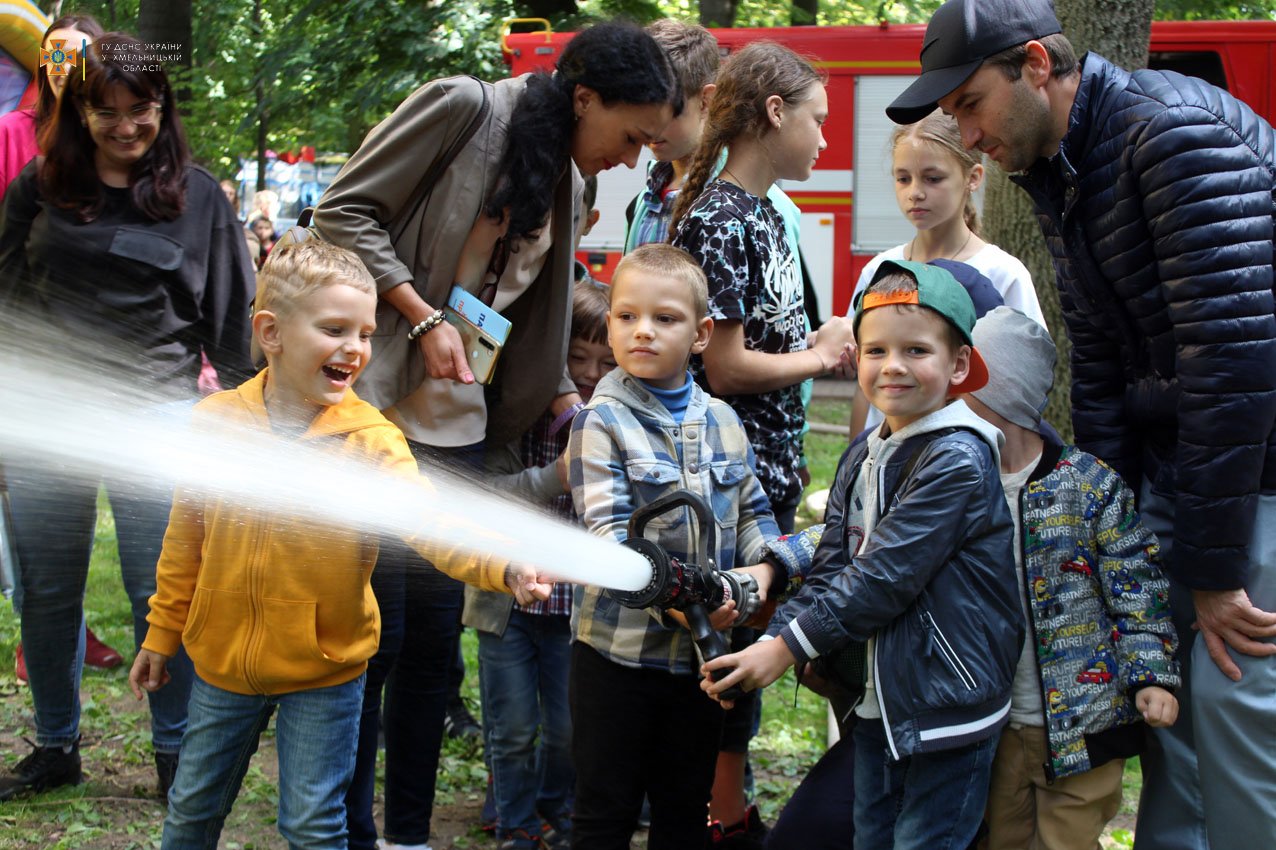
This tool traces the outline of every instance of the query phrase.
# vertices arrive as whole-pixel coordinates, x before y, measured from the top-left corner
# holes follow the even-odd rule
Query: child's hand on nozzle
[[[720,702],[724,709],[730,709],[735,703],[720,699],[720,694],[737,684],[746,692],[767,686],[777,680],[787,668],[795,664],[796,660],[784,641],[778,638],[770,640],[761,640],[740,652],[721,656],[702,665],[701,672],[704,676],[700,683],[701,689],[710,697]],[[715,681],[711,676],[715,670],[735,668],[731,673]]]
[[[132,667],[128,678],[130,687],[137,700],[141,700],[143,696],[143,691],[154,693],[160,689],[169,682],[171,678],[166,668],[168,656],[144,648],[139,650]]]
[[[709,619],[711,627],[716,631],[723,631],[732,628],[736,623],[737,618],[736,611],[737,606],[735,600],[728,600],[709,614]]]
[[[527,605],[537,601],[542,601],[548,598],[552,590],[553,582],[545,580],[542,576],[538,575],[534,568],[528,565],[518,565],[512,564],[506,567],[505,576],[505,583],[519,605]]]
[[[1175,723],[1178,713],[1178,703],[1176,698],[1171,692],[1156,686],[1149,686],[1141,689],[1137,692],[1135,700],[1136,706],[1146,723],[1152,727],[1169,727]]]
[[[757,605],[753,614],[743,622],[737,622],[736,625],[744,625],[756,629],[765,628],[775,610],[775,604],[769,602],[770,591],[777,579],[777,571],[775,566],[769,562],[764,561],[754,565],[733,568],[733,571],[752,575],[757,583]]]
[[[718,608],[708,613],[710,627],[715,631],[723,631],[733,627],[736,623],[736,606],[734,600],[729,600]],[[677,623],[683,628],[690,630],[691,626],[685,614],[677,609],[670,608],[665,613],[668,618]]]

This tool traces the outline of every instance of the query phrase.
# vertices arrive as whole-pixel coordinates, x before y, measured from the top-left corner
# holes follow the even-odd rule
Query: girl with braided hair
[[[800,268],[785,236],[783,221],[766,194],[776,180],[808,180],[819,153],[827,146],[821,130],[829,111],[823,80],[809,63],[783,46],[756,41],[733,54],[720,70],[706,128],[673,213],[672,242],[698,259],[708,278],[715,333],[695,366],[698,380],[736,409],[757,456],[758,474],[782,530],[790,531],[803,486],[798,473],[805,413],[799,387],[804,380],[825,374],[839,364],[852,337],[850,322],[839,317],[826,322],[809,341]],[[724,149],[729,153],[716,179],[711,179]]]

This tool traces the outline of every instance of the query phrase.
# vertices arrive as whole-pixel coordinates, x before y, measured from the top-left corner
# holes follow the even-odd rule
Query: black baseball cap
[[[928,24],[920,57],[923,73],[885,109],[888,117],[897,124],[914,124],[936,109],[938,100],[961,86],[979,67],[985,59],[1011,47],[1062,31],[1050,0],[947,0],[934,14]]]

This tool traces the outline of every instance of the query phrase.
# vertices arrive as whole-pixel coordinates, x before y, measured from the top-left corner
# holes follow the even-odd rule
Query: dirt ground
[[[86,672],[86,695],[81,746],[84,781],[82,785],[0,805],[0,848],[91,848],[95,850],[129,850],[158,847],[164,808],[155,790],[155,772],[150,760],[145,709],[118,687],[102,688],[108,679],[114,685],[123,682],[122,673]],[[441,762],[431,839],[432,850],[468,850],[496,847],[496,841],[478,828],[485,784],[481,758],[458,743],[449,742]],[[231,850],[254,850],[286,847],[275,827],[277,765],[272,732],[264,736],[218,846]],[[0,731],[0,753],[7,753],[10,764],[30,750],[24,736],[30,734],[29,694],[9,681],[0,686],[0,715],[5,725]],[[381,811],[379,793],[375,813],[380,827]],[[646,846],[641,833],[633,847]]]

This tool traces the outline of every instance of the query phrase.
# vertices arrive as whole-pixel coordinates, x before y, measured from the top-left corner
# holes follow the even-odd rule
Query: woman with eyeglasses
[[[33,109],[16,109],[0,117],[0,199],[14,178],[38,154],[37,131],[51,121],[60,95],[68,78],[67,74],[49,74],[47,67],[41,66],[37,73],[37,101]],[[45,31],[41,44],[43,50],[53,50],[58,46],[79,52],[83,45],[104,34],[101,26],[91,15],[67,14],[53,21]],[[107,669],[116,667],[123,663],[122,655],[99,639],[86,625],[86,646],[84,661],[87,665]],[[19,641],[15,657],[15,677],[22,683],[28,682],[23,647]],[[21,590],[19,586],[14,588],[12,600],[15,612],[21,613]]]
[[[28,165],[9,186],[0,215],[0,319],[5,339],[21,338],[36,358],[58,354],[83,364],[84,374],[135,393],[139,417],[152,408],[194,403],[203,349],[228,387],[249,376],[249,307],[254,291],[253,269],[238,222],[213,176],[192,164],[168,79],[159,64],[135,60],[146,51],[130,36],[110,32],[93,44],[69,79],[51,122],[41,130],[41,156]],[[171,493],[30,457],[8,457],[6,467],[24,599],[22,636],[36,719],[36,749],[0,779],[0,799],[80,782],[79,682],[83,661],[83,599],[92,545],[99,485],[106,488],[115,522],[123,582],[132,606],[136,644],[145,637],[148,599],[155,589],[155,568],[168,518]],[[165,795],[176,768],[192,674],[189,661],[181,654],[168,665],[173,683],[150,696],[153,744],[160,791]]]

